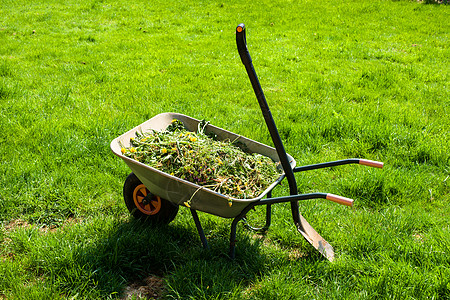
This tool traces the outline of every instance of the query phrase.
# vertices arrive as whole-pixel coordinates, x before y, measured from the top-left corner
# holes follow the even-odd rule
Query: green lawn
[[[1,0],[0,15],[0,299],[139,299],[138,289],[144,299],[155,297],[174,299],[450,299],[450,93],[449,6],[412,1],[362,0],[312,1],[249,1],[245,3],[225,1],[58,1]],[[199,213],[211,249],[203,250],[189,210],[182,207],[174,221],[166,226],[148,226],[130,218],[122,197],[123,182],[131,170],[108,149],[112,139],[161,112],[176,112],[200,119],[266,144],[272,144],[251,86],[236,49],[235,28],[241,22],[246,24],[249,51],[287,151],[302,165],[354,157],[384,161],[383,170],[351,165],[306,172],[297,175],[299,192],[329,192],[356,199],[353,209],[327,201],[315,200],[300,203],[300,211],[315,229],[335,247],[336,259],[330,264],[295,230],[288,205],[279,204],[274,207],[271,229],[264,235],[255,234],[239,224],[235,261],[226,258],[231,220]],[[264,207],[248,216],[255,224],[264,222]],[[288,195],[286,183],[275,190],[275,196]]]

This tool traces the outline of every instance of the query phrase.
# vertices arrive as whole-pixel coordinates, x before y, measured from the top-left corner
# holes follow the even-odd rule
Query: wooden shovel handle
[[[327,194],[326,197],[327,200],[330,200],[337,203],[348,206],[353,206],[353,204],[354,200],[349,198],[344,197],[332,194]]]
[[[373,161],[372,160],[360,159],[359,162],[359,164],[378,168],[383,168],[383,162]]]

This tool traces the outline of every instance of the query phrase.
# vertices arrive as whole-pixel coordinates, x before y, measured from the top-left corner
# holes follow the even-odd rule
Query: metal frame
[[[290,202],[293,221],[297,229],[311,245],[313,245],[323,256],[332,261],[334,257],[334,251],[331,245],[316,232],[313,228],[303,217],[299,211],[298,201],[321,198],[333,201],[345,205],[352,206],[353,200],[348,198],[326,193],[318,193],[298,194],[296,181],[294,173],[317,169],[349,164],[359,164],[382,168],[384,163],[362,159],[348,159],[291,168],[289,160],[278,131],[257,76],[249,53],[247,48],[245,24],[239,24],[236,29],[236,41],[238,50],[241,60],[245,67],[257,99],[267,127],[284,171],[284,176],[279,182],[286,178],[288,182],[290,195],[282,197],[272,197],[272,190],[268,193],[266,198],[248,204],[233,220],[231,226],[229,256],[233,259],[235,256],[235,248],[237,224],[241,219],[245,222],[247,227],[253,230],[262,232],[267,230],[270,226],[271,222],[271,205],[277,203]],[[246,221],[246,215],[250,210],[259,205],[266,205],[266,222],[264,226],[260,228],[256,228],[249,225]],[[196,211],[192,209],[190,209],[204,248],[208,248],[208,244],[198,217]]]

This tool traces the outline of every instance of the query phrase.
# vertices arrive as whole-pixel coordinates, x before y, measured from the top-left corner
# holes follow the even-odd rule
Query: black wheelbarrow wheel
[[[127,208],[135,218],[147,221],[156,224],[168,224],[174,219],[178,211],[178,206],[165,199],[151,193],[134,173],[130,173],[126,179],[124,184],[123,191],[124,200]]]

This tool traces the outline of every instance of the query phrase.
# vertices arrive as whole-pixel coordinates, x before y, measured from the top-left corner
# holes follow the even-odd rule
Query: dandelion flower
[[[131,149],[130,147],[130,152],[135,153],[136,151],[136,150],[133,146]]]
[[[126,149],[122,147],[121,149],[121,153],[124,154],[125,154],[126,150]]]
[[[197,138],[195,137],[190,137],[190,141],[192,142],[196,142],[197,140]]]
[[[165,148],[163,148],[159,151],[163,154],[166,154],[167,153],[167,149]]]

